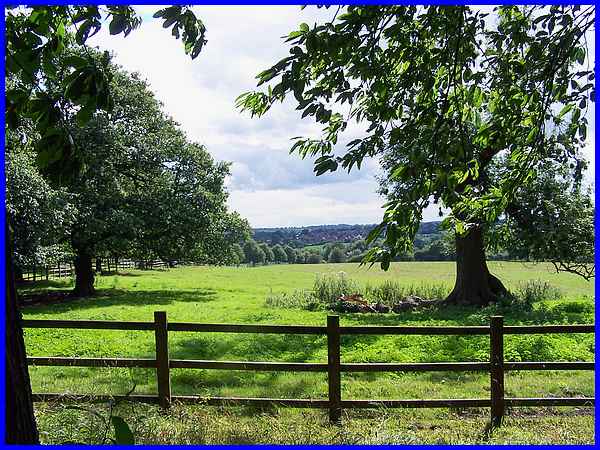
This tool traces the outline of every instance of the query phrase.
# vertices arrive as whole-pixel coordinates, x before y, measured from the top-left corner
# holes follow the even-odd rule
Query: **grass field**
[[[177,407],[166,415],[149,406],[128,406],[123,413],[135,422],[136,434],[145,442],[183,443],[188,442],[225,443],[277,442],[286,443],[456,443],[460,442],[593,443],[593,416],[590,408],[516,409],[507,418],[507,426],[489,436],[484,431],[489,410],[354,411],[345,413],[345,425],[340,428],[327,426],[324,412],[276,409],[265,410]],[[153,311],[166,310],[170,321],[216,323],[325,324],[327,312],[269,308],[264,304],[267,294],[310,288],[317,274],[343,272],[364,285],[393,279],[406,284],[433,283],[451,286],[454,275],[454,263],[394,263],[388,273],[351,264],[277,265],[258,267],[185,267],[164,271],[138,271],[97,278],[98,297],[49,306],[32,306],[24,309],[24,317],[42,319],[153,320]],[[464,308],[389,314],[343,314],[341,325],[437,324],[458,325],[487,324],[490,314],[503,313],[507,324],[594,323],[594,285],[569,274],[555,274],[549,266],[494,261],[489,266],[512,290],[528,280],[543,280],[562,290],[562,299],[536,302],[530,311]],[[171,358],[271,361],[327,361],[326,338],[312,336],[170,333]],[[265,397],[325,398],[327,390],[326,374],[298,373],[262,373],[184,369],[172,370],[172,394],[187,394]],[[367,362],[482,361],[488,359],[489,345],[486,337],[424,336],[347,336],[342,339],[342,362]],[[489,377],[483,373],[349,374],[342,376],[342,398],[461,398],[489,396]],[[25,334],[29,356],[154,357],[153,332],[40,329],[28,329]],[[30,367],[34,392],[106,393],[125,394],[135,385],[135,393],[156,393],[154,370],[118,369]],[[515,361],[545,361],[594,360],[593,335],[534,335],[505,337],[505,359]],[[594,396],[593,372],[512,372],[506,378],[506,396]],[[73,433],[59,436],[51,431],[59,420],[64,424],[98,420],[92,415],[60,405],[38,405],[38,417],[46,442],[83,441],[98,442],[93,424],[85,436],[73,426]],[[20,290],[63,289],[71,286],[71,280],[26,285]],[[148,427],[136,419],[140,415],[157,424]],[[196,432],[193,424],[205,424],[205,430]],[[221,431],[214,433],[215,423]]]

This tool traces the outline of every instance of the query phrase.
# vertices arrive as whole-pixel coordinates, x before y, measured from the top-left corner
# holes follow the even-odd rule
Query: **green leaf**
[[[526,138],[525,144],[531,144],[534,140],[537,134],[538,130],[538,128],[537,127],[533,127],[528,134]]]
[[[89,64],[88,60],[80,56],[76,55],[71,55],[73,56],[66,57],[64,61],[66,64],[77,69],[82,68],[88,65]]]
[[[116,35],[122,33],[127,27],[127,21],[125,17],[121,15],[115,15],[109,25],[109,31],[111,35]]]
[[[115,443],[119,445],[135,445],[135,439],[133,434],[130,428],[126,422],[122,418],[118,416],[112,416],[111,419],[115,434]]]
[[[557,117],[559,119],[566,115],[574,106],[573,104],[568,104],[564,106],[560,112]]]
[[[84,126],[92,117],[96,109],[96,103],[92,100],[85,105],[77,112],[76,117],[77,124],[80,126]]]

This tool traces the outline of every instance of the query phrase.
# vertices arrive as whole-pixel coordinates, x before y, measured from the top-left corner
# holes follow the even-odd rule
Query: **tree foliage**
[[[304,24],[287,36],[291,54],[258,75],[258,84],[267,86],[266,90],[246,93],[238,97],[237,106],[260,117],[276,103],[292,96],[302,117],[311,117],[324,128],[321,137],[298,137],[290,149],[302,157],[313,157],[316,176],[341,169],[360,168],[365,158],[392,152],[394,158],[388,158],[387,177],[397,193],[388,200],[382,222],[369,234],[369,243],[382,236],[384,244],[368,251],[367,261],[379,260],[385,270],[394,256],[410,249],[424,209],[432,203],[451,210],[446,222],[460,237],[500,219],[520,187],[533,181],[545,160],[569,161],[579,168],[583,167],[580,150],[587,136],[586,111],[595,94],[593,68],[589,66],[584,34],[593,28],[595,10],[593,6],[505,6],[496,7],[490,16],[468,6],[352,6],[336,12],[332,21],[311,26]],[[358,122],[365,133],[341,146],[345,129]],[[502,158],[504,166],[495,164]]]
[[[6,189],[6,211],[12,231],[12,241],[15,263],[19,269],[29,266],[52,264],[65,257],[66,249],[58,244],[75,219],[75,210],[72,204],[70,195],[63,189],[53,189],[39,173],[31,152],[15,150],[15,145],[19,149],[20,142],[14,143],[14,133],[8,132],[5,159]]]
[[[504,227],[504,243],[512,254],[524,259],[536,261],[542,260],[551,261],[557,271],[564,271],[578,274],[588,280],[594,276],[594,220],[595,210],[591,197],[591,192],[573,181],[572,170],[566,165],[546,164],[531,185],[525,186],[519,189],[515,199],[508,209],[508,217]]]
[[[287,254],[283,247],[279,244],[273,246],[272,251],[274,257],[274,261],[278,263],[283,263],[288,262],[288,259]]]
[[[88,121],[96,110],[112,111],[115,104],[110,88],[112,76],[109,66],[110,58],[107,51],[100,60],[88,52],[65,58],[65,53],[73,44],[84,45],[89,38],[99,32],[104,23],[108,23],[109,34],[126,36],[139,26],[141,21],[131,6],[121,5],[101,7],[97,5],[59,5],[55,6],[8,7],[5,14],[6,55],[5,59],[6,75],[14,80],[14,84],[6,93],[6,123],[13,129],[19,126],[24,118],[30,119],[40,136],[37,146],[40,168],[47,169],[50,164],[57,179],[68,178],[81,167],[81,155],[85,150],[76,146],[61,104],[66,99],[77,108],[76,119],[80,125]],[[203,24],[188,7],[173,6],[156,11],[154,17],[164,19],[163,28],[172,28],[172,36],[182,40],[186,53],[195,59],[204,44],[206,30]],[[54,92],[49,92],[46,88],[51,83],[58,87]]]
[[[245,256],[245,262],[253,265],[265,263],[265,253],[256,241],[251,239],[246,241],[243,245],[243,249]]]

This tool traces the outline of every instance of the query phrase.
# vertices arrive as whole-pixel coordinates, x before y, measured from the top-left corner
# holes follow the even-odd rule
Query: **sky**
[[[378,223],[381,219],[385,200],[376,193],[379,167],[375,160],[366,161],[359,171],[329,173],[315,177],[311,160],[301,160],[297,154],[289,154],[293,136],[319,136],[321,129],[311,118],[302,119],[291,101],[274,106],[263,118],[253,118],[235,108],[235,97],[256,87],[256,74],[288,55],[289,48],[281,39],[304,22],[310,24],[331,18],[335,10],[311,7],[301,10],[299,6],[196,6],[194,11],[207,27],[207,43],[198,57],[192,60],[184,53],[182,43],[161,26],[162,22],[151,17],[160,6],[136,6],[143,20],[142,25],[127,37],[109,35],[106,27],[88,43],[114,52],[114,61],[129,71],[139,71],[146,79],[167,113],[179,123],[190,139],[205,145],[216,160],[231,162],[231,175],[227,180],[230,207],[249,220],[251,227],[277,227],[348,223]],[[593,162],[594,118],[592,114],[589,127],[590,143],[586,150]],[[423,221],[438,220],[438,209],[432,206],[425,211]],[[344,142],[360,134],[356,127],[349,127]],[[590,173],[593,180],[593,164]]]

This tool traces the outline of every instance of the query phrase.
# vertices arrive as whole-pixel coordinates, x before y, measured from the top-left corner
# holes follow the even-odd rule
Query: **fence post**
[[[504,400],[504,365],[503,342],[503,316],[492,316],[490,319],[490,365],[491,419],[491,425],[495,427],[500,425],[502,421],[505,407]]]
[[[162,408],[166,408],[170,407],[171,397],[170,376],[169,367],[168,330],[167,325],[167,315],[165,311],[154,311],[155,332],[156,354],[156,367],[159,403]]]
[[[340,339],[339,316],[330,316],[327,317],[327,331],[328,353],[328,385],[329,407],[329,416],[330,422],[339,422],[341,418],[341,382],[340,359]]]

